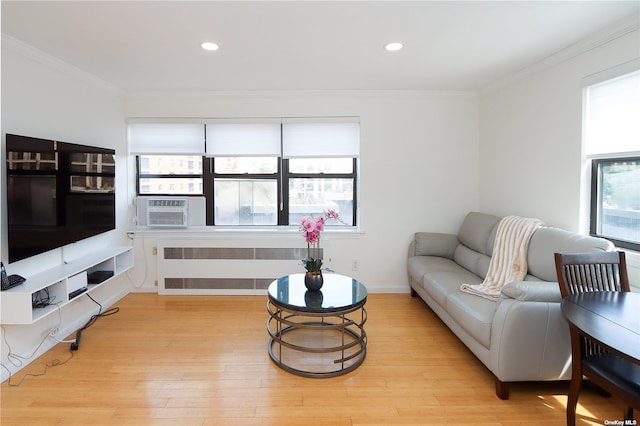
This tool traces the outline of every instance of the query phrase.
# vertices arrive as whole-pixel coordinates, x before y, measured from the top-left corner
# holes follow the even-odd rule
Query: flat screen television
[[[111,230],[115,229],[115,150],[23,136],[6,134],[7,211],[8,231],[8,261],[15,262]]]

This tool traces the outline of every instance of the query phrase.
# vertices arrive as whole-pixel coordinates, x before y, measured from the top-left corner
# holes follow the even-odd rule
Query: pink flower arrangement
[[[307,256],[302,262],[308,272],[320,272],[322,268],[322,259],[318,257],[319,249],[320,235],[324,228],[326,220],[330,219],[334,219],[342,222],[338,213],[334,210],[327,210],[324,215],[316,218],[308,216],[302,217],[300,224],[300,229],[308,245]],[[312,257],[312,248],[316,253],[316,257]]]

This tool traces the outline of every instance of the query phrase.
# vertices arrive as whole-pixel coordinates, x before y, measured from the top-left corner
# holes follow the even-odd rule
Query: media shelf
[[[0,324],[32,324],[51,313],[80,297],[70,298],[69,294],[73,292],[78,283],[86,282],[86,276],[92,277],[98,275],[100,282],[96,284],[88,283],[86,293],[90,292],[99,286],[106,284],[115,277],[125,272],[133,266],[133,247],[108,247],[69,262],[27,277],[26,281],[22,285],[3,291],[0,296],[1,307]],[[41,295],[46,294],[45,288],[48,292],[49,304],[43,307],[33,307],[34,295]],[[97,271],[101,273],[93,274]]]

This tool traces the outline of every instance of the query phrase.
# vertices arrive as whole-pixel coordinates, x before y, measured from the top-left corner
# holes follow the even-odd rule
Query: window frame
[[[223,227],[244,226],[258,228],[265,225],[216,225],[214,211],[214,179],[230,179],[253,180],[257,179],[268,180],[275,180],[277,185],[277,207],[278,215],[276,227],[289,227],[295,225],[289,223],[289,180],[298,178],[307,179],[353,179],[353,210],[350,228],[356,228],[358,224],[358,169],[359,157],[352,157],[352,173],[293,173],[289,171],[289,159],[278,157],[276,174],[250,173],[215,173],[215,157],[202,156],[202,174],[177,174],[173,173],[161,174],[141,174],[141,154],[136,154],[136,195],[141,196],[178,196],[183,197],[204,196],[206,208],[206,225]],[[140,193],[140,181],[147,178],[170,178],[201,179],[203,191],[197,194],[153,193]],[[178,154],[166,154],[166,156],[175,156]]]
[[[352,157],[352,173],[293,173],[289,171],[289,159],[283,159],[283,186],[283,199],[286,200],[281,211],[282,219],[288,223],[289,213],[289,180],[298,178],[305,179],[353,179],[353,192],[352,196],[353,204],[352,220],[351,222],[353,227],[357,227],[357,211],[358,201],[357,197],[358,175],[358,157]]]
[[[215,179],[228,179],[251,180],[259,179],[264,180],[275,180],[277,187],[277,206],[278,216],[276,226],[280,226],[282,198],[282,169],[281,160],[278,156],[276,173],[267,174],[265,173],[217,173],[215,170],[215,157],[205,157],[203,165],[203,189],[205,198],[206,212],[206,226],[232,227],[235,226],[260,227],[266,225],[215,225],[215,206],[214,187]]]
[[[215,173],[215,157],[206,157],[203,166],[203,184],[206,207],[206,222],[207,226],[231,227],[236,226],[260,227],[260,225],[215,225],[213,188],[215,179],[244,179],[248,180],[259,179],[275,179],[277,183],[277,208],[278,214],[276,227],[288,227],[298,225],[289,223],[289,180],[297,178],[318,179],[353,179],[353,206],[352,228],[357,227],[357,211],[358,157],[352,157],[352,173],[293,173],[289,171],[289,159],[278,157],[277,174],[233,173]]]
[[[640,251],[640,241],[636,242],[618,239],[598,232],[600,221],[602,215],[600,210],[602,189],[602,175],[601,170],[603,165],[611,164],[621,162],[640,162],[640,156],[636,155],[628,156],[610,156],[591,159],[591,172],[590,195],[590,212],[589,231],[591,236],[604,238],[612,242],[618,247]]]
[[[181,174],[171,173],[157,173],[141,174],[141,156],[146,154],[136,154],[136,192],[137,196],[175,196],[186,197],[201,196],[205,195],[204,180],[203,179],[205,171],[205,157],[202,155],[202,173]],[[140,193],[140,185],[141,179],[166,179],[199,179],[203,180],[203,186],[202,184],[203,192],[201,193],[186,193],[184,194],[180,193],[160,192]],[[166,154],[151,154],[154,156],[164,156],[168,157],[185,156],[194,156],[192,155],[176,154],[168,153]]]

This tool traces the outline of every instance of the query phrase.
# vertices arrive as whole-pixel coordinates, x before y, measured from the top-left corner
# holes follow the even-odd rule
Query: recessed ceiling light
[[[213,51],[220,49],[218,48],[220,47],[216,44],[211,42],[205,42],[201,44],[201,47],[206,50]]]
[[[393,43],[389,43],[384,46],[385,50],[390,51],[397,51],[402,49],[403,48],[403,44],[398,42],[391,42]]]

